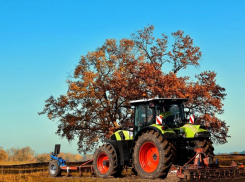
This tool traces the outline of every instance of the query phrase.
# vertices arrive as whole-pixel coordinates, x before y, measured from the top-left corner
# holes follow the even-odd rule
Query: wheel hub
[[[154,143],[152,142],[145,142],[141,147],[139,153],[139,161],[142,168],[145,172],[150,173],[154,172],[157,168],[159,164],[159,154],[158,149]]]
[[[154,161],[158,160],[157,159],[157,154],[155,153],[154,152],[153,156],[152,156]]]
[[[100,153],[97,159],[97,166],[100,173],[104,174],[108,172],[109,168],[109,158],[105,153],[101,153],[101,155]]]
[[[51,174],[55,174],[56,170],[56,166],[52,164],[50,168],[50,172]]]

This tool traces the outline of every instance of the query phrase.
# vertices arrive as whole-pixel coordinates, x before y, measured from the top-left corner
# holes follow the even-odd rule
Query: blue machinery
[[[80,175],[81,176],[82,176],[84,171],[89,171],[92,175],[93,173],[93,167],[92,165],[93,159],[91,160],[85,161],[79,166],[73,166],[71,167],[67,166],[67,164],[66,160],[62,159],[62,157],[58,157],[58,155],[60,152],[60,144],[56,144],[55,147],[54,152],[52,152],[50,156],[51,158],[51,160],[49,166],[49,172],[51,176],[56,177],[60,176],[63,170],[67,171],[67,176],[71,176],[71,170],[74,171],[79,171]]]
[[[63,157],[57,157],[60,152],[60,144],[56,144],[55,147],[54,152],[52,152],[50,156],[51,158],[51,160],[56,160],[57,161],[59,166],[65,166],[66,165],[66,161],[63,159],[61,158]]]

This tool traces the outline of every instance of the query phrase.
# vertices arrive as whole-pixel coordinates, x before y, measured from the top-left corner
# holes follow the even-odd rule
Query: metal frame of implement
[[[199,149],[195,149],[196,155],[191,159],[183,166],[176,166],[178,170],[177,171],[177,176],[178,178],[190,180],[195,179],[204,179],[223,178],[236,177],[241,176],[245,176],[245,171],[244,167],[242,163],[238,164],[236,164],[233,160],[232,163],[229,167],[220,167],[218,163],[218,159],[216,157],[215,159],[215,163],[213,163],[213,160],[214,156],[211,156],[203,152],[203,148],[197,148]],[[193,160],[195,164],[190,164]]]
[[[70,166],[72,167],[67,166],[67,161],[63,159],[61,158],[63,157],[58,157],[58,155],[60,152],[60,144],[56,144],[55,147],[54,152],[51,153],[50,158],[51,156],[51,161],[54,160],[56,160],[62,171],[66,171],[67,172],[67,176],[71,176],[71,171],[79,171],[81,177],[83,174],[83,173],[86,169],[90,170],[91,174],[93,174],[93,167],[91,163],[93,162],[93,158],[92,160],[85,161],[79,166]]]
[[[67,171],[67,176],[71,176],[71,171],[79,171],[81,177],[82,176],[83,176],[84,169],[85,171],[86,169],[90,170],[91,174],[93,174],[93,166],[88,164],[93,162],[93,158],[92,160],[89,160],[83,163],[79,166],[72,167],[66,166],[61,166],[60,168],[63,170]]]

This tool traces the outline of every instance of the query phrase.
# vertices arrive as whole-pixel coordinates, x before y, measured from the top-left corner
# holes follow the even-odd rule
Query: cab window
[[[135,132],[137,133],[143,126],[144,125],[146,124],[146,105],[138,105],[140,106],[136,106],[135,109]]]

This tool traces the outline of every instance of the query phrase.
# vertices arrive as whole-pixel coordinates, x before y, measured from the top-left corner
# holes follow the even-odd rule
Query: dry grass
[[[62,177],[50,177],[47,171],[43,171],[45,172],[39,172],[27,174],[22,174],[0,175],[0,182],[143,182],[172,182],[176,182],[180,180],[176,178],[176,174],[171,174],[173,175],[164,179],[149,180],[145,179],[141,179],[140,177],[134,176],[125,176],[122,178],[115,178],[111,177],[104,179],[93,177],[81,177],[77,175],[73,175],[72,177],[60,176]],[[234,179],[228,178],[226,179],[222,179],[221,181],[224,182],[236,182],[245,181],[245,178],[240,178]],[[212,180],[203,180],[201,181],[216,182],[220,182],[220,180],[221,179],[214,179]]]
[[[140,178],[135,176],[131,177],[116,178],[110,177],[106,179],[104,179],[93,177],[85,177],[87,176],[81,177],[77,174],[73,174],[73,176],[71,177],[67,177],[64,175],[60,177],[50,177],[48,172],[46,171],[43,172],[39,172],[26,174],[19,173],[21,174],[12,174],[0,175],[0,182],[116,182],[129,182],[154,181],[161,181],[165,182],[167,180],[144,180]],[[169,181],[171,182],[173,180]]]
[[[19,162],[21,161],[7,161],[5,162],[0,162],[0,165],[13,165],[26,164],[34,163],[35,162],[23,161]]]
[[[50,176],[47,170],[47,164],[43,164],[43,166],[34,166],[30,168],[31,167],[24,167],[18,166],[20,167],[12,166],[14,167],[5,166],[7,167],[0,166],[0,182],[124,182],[124,181],[128,182],[153,181],[172,182],[176,182],[176,178],[174,177],[169,177],[165,179],[149,180],[144,180],[139,177],[135,176],[132,176],[130,171],[123,171],[123,178],[114,178],[110,177],[106,179],[104,179],[93,177],[89,177],[92,175],[89,173],[86,174],[82,177],[80,177],[78,173],[74,172],[72,173],[72,177],[66,177],[66,173],[64,172],[63,172],[61,177],[57,177],[55,178]],[[238,163],[244,163],[245,165],[245,155],[220,155],[218,156],[217,156],[219,160],[219,164],[223,166],[227,166],[230,165],[232,160],[233,160]],[[24,164],[22,163],[12,163],[12,165],[15,164]],[[11,163],[5,163],[5,165],[11,165]],[[245,181],[244,177],[242,180],[244,180]]]
[[[167,179],[163,179],[151,180],[142,179],[138,176],[132,175],[131,170],[124,170],[121,175],[124,177],[118,178],[111,177],[104,179],[91,176],[91,173],[87,172],[88,173],[83,173],[83,176],[81,177],[78,172],[72,172],[72,176],[71,177],[67,177],[66,175],[66,171],[63,171],[61,177],[52,177],[50,176],[46,165],[44,169],[43,167],[43,170],[37,172],[32,172],[28,171],[27,173],[26,169],[20,169],[10,168],[11,170],[15,170],[15,174],[13,173],[9,174],[8,172],[9,168],[1,169],[0,167],[0,182],[126,182],[139,182],[143,181],[146,182],[153,181],[172,182],[176,182],[176,177],[174,173],[174,179],[172,175],[171,177]],[[33,167],[33,171],[36,169],[34,168]]]
[[[220,165],[229,166],[233,160],[234,161],[237,163],[243,163],[245,166],[245,155],[217,155],[216,158],[217,156]]]
[[[118,182],[128,181],[129,182],[133,182],[137,181],[138,182],[143,181],[138,177],[134,177],[139,179],[134,179],[116,178],[100,179],[102,178],[91,177],[91,173],[83,173],[83,177],[80,177],[79,173],[77,172],[72,172],[72,177],[67,177],[65,171],[62,172],[62,176],[54,178],[55,177],[50,177],[50,176],[47,170],[48,166],[44,165],[45,166],[39,167],[25,168],[24,166],[21,168],[15,166],[9,167],[5,167],[1,166],[0,169],[0,182],[86,182],[84,181],[91,182],[102,182],[100,181],[107,182],[115,182],[115,180]],[[123,175],[128,175],[129,171],[125,172],[124,170]]]

